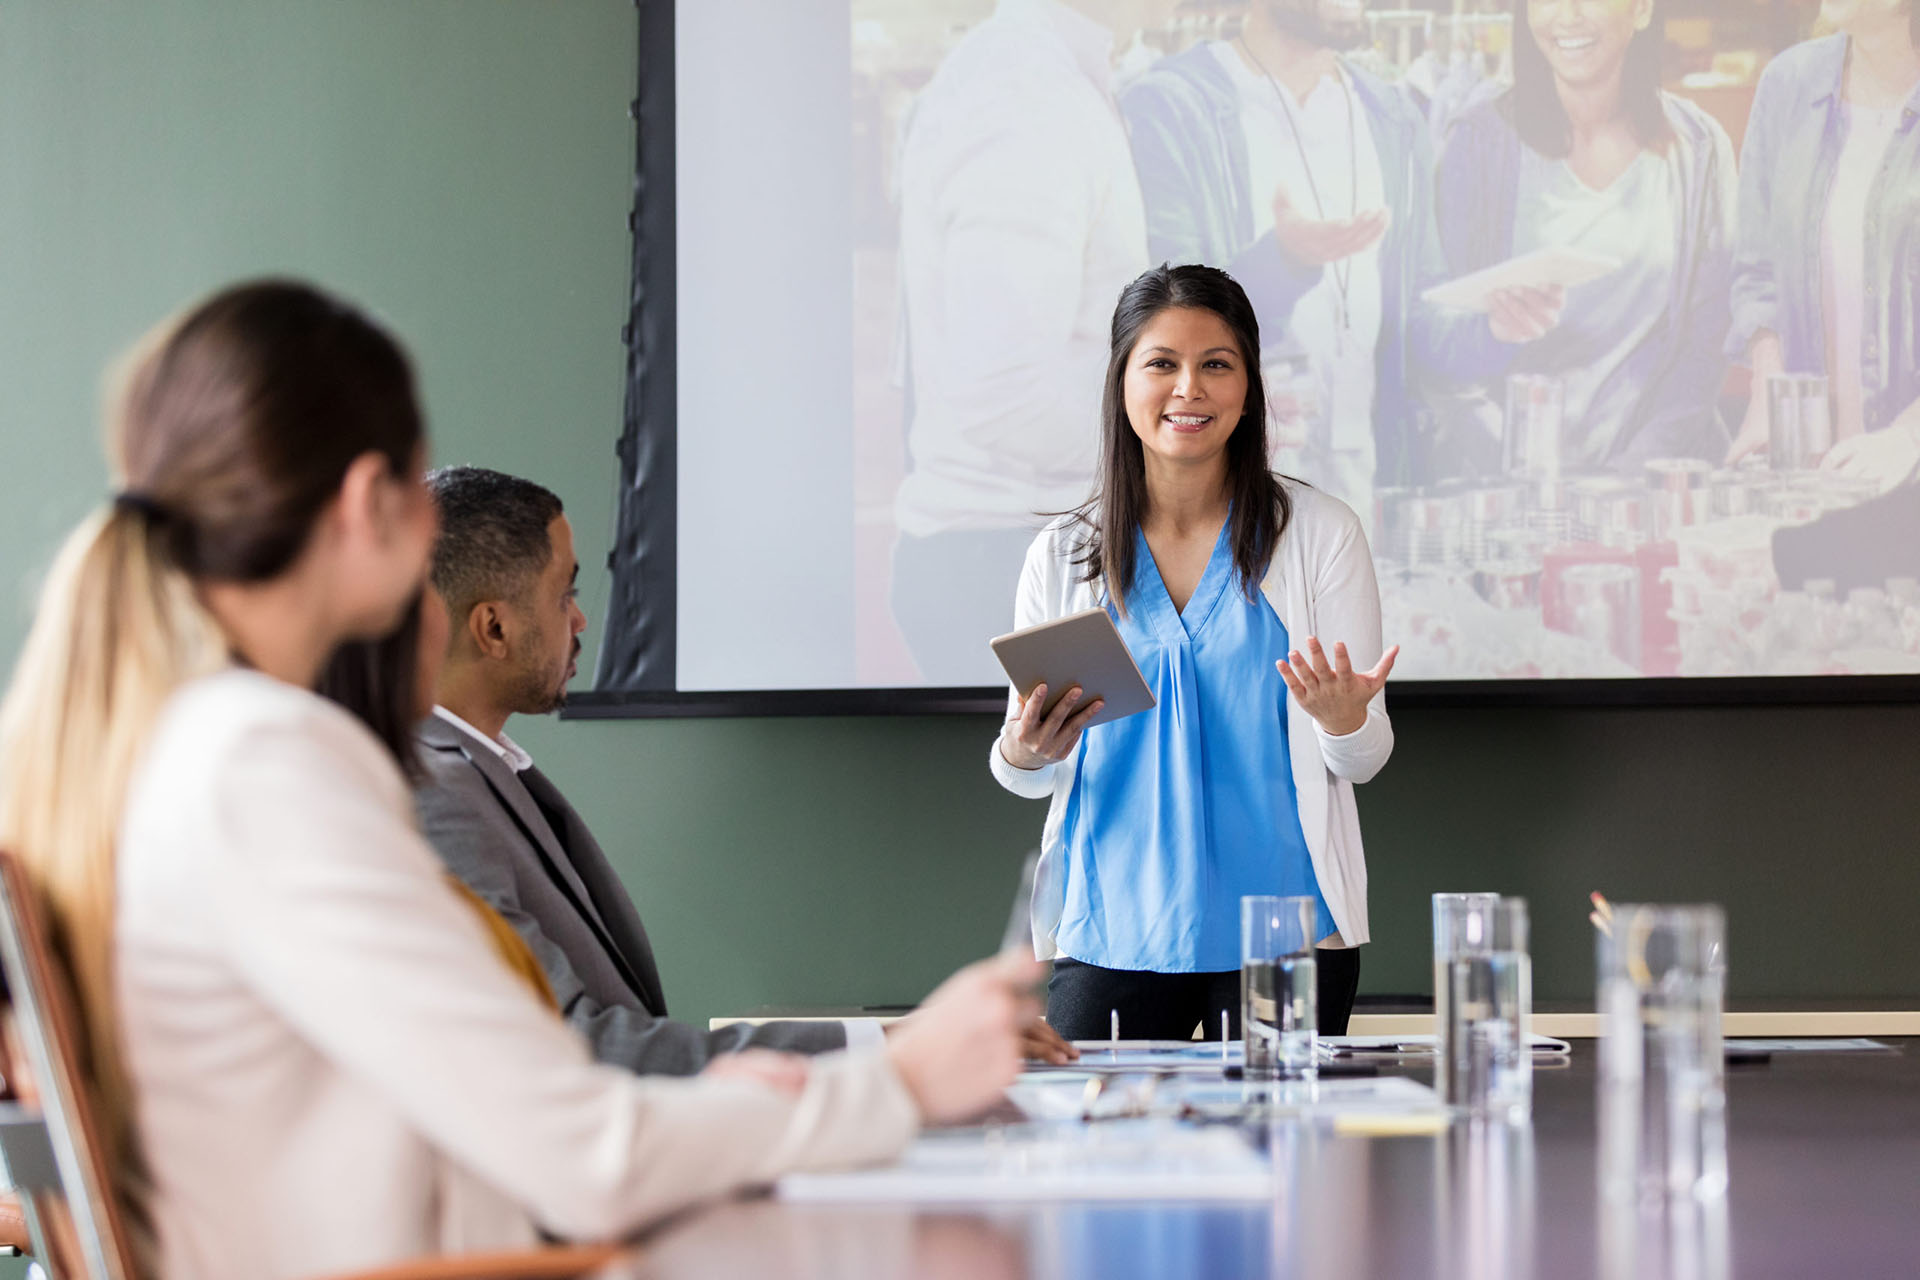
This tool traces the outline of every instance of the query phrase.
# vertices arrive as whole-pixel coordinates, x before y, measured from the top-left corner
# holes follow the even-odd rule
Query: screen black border
[[[638,15],[637,90],[629,111],[635,122],[635,160],[630,228],[633,240],[628,321],[625,326],[626,375],[615,542],[606,559],[612,582],[594,685],[619,681],[621,688],[572,693],[561,715],[573,719],[999,713],[1005,709],[1006,688],[866,688],[699,692],[678,690],[675,579],[677,556],[677,416],[674,0],[634,0]],[[1911,675],[1412,681],[1391,684],[1391,704],[1397,707],[1574,707],[1836,705],[1920,702],[1920,674]]]

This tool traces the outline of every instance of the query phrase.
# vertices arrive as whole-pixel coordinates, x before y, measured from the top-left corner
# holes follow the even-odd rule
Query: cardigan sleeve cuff
[[[1033,770],[1019,769],[1006,760],[1000,749],[1000,741],[997,735],[989,748],[991,773],[1006,790],[1025,798],[1043,798],[1051,795],[1058,763],[1049,764]]]
[[[1353,783],[1364,783],[1377,774],[1390,756],[1394,740],[1391,724],[1383,708],[1377,702],[1369,708],[1366,721],[1357,729],[1345,735],[1331,734],[1316,723],[1315,728],[1323,759],[1330,772]]]

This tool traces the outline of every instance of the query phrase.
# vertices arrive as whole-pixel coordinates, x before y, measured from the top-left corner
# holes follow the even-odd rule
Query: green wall
[[[158,317],[216,284],[254,272],[299,272],[344,291],[385,315],[416,352],[441,461],[473,461],[538,478],[564,493],[589,563],[611,536],[621,385],[635,15],[628,0],[318,0],[83,6],[56,0],[0,2],[0,589],[0,659],[11,659],[28,613],[29,586],[64,530],[107,491],[97,441],[98,380],[109,359]],[[1532,899],[1540,996],[1577,999],[1592,984],[1585,893],[1727,902],[1735,995],[1920,996],[1920,949],[1911,917],[1920,897],[1920,707],[1401,711],[1395,761],[1363,794],[1376,936],[1362,985],[1374,993],[1427,989],[1425,896],[1438,888],[1500,888]],[[649,920],[676,1013],[694,1018],[771,1003],[906,1001],[1001,936],[1020,854],[1036,840],[1044,806],[1007,797],[986,775],[990,719],[963,718],[520,723],[512,729],[568,791],[619,861]],[[605,575],[588,572],[584,605],[598,616]]]

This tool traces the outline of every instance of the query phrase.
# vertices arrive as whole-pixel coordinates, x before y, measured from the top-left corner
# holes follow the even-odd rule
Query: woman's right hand
[[[1063,759],[1073,750],[1089,719],[1104,706],[1104,699],[1096,698],[1085,706],[1075,709],[1084,691],[1078,686],[1071,687],[1043,717],[1049,688],[1041,683],[1023,700],[1019,714],[1009,719],[1003,727],[999,748],[1008,763],[1021,770],[1035,770]]]
[[[1047,970],[1045,965],[1012,951],[965,967],[943,982],[912,1015],[898,1023],[886,1040],[887,1055],[928,1124],[952,1123],[972,1118],[996,1103],[1023,1066],[1022,1030],[1038,1014],[1038,1003],[1031,994]]]

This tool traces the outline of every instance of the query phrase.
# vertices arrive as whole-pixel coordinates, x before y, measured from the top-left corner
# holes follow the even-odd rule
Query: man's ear
[[[505,660],[511,650],[507,633],[510,626],[503,603],[498,601],[483,601],[474,605],[468,616],[465,629],[468,638],[481,656],[498,660]]]

